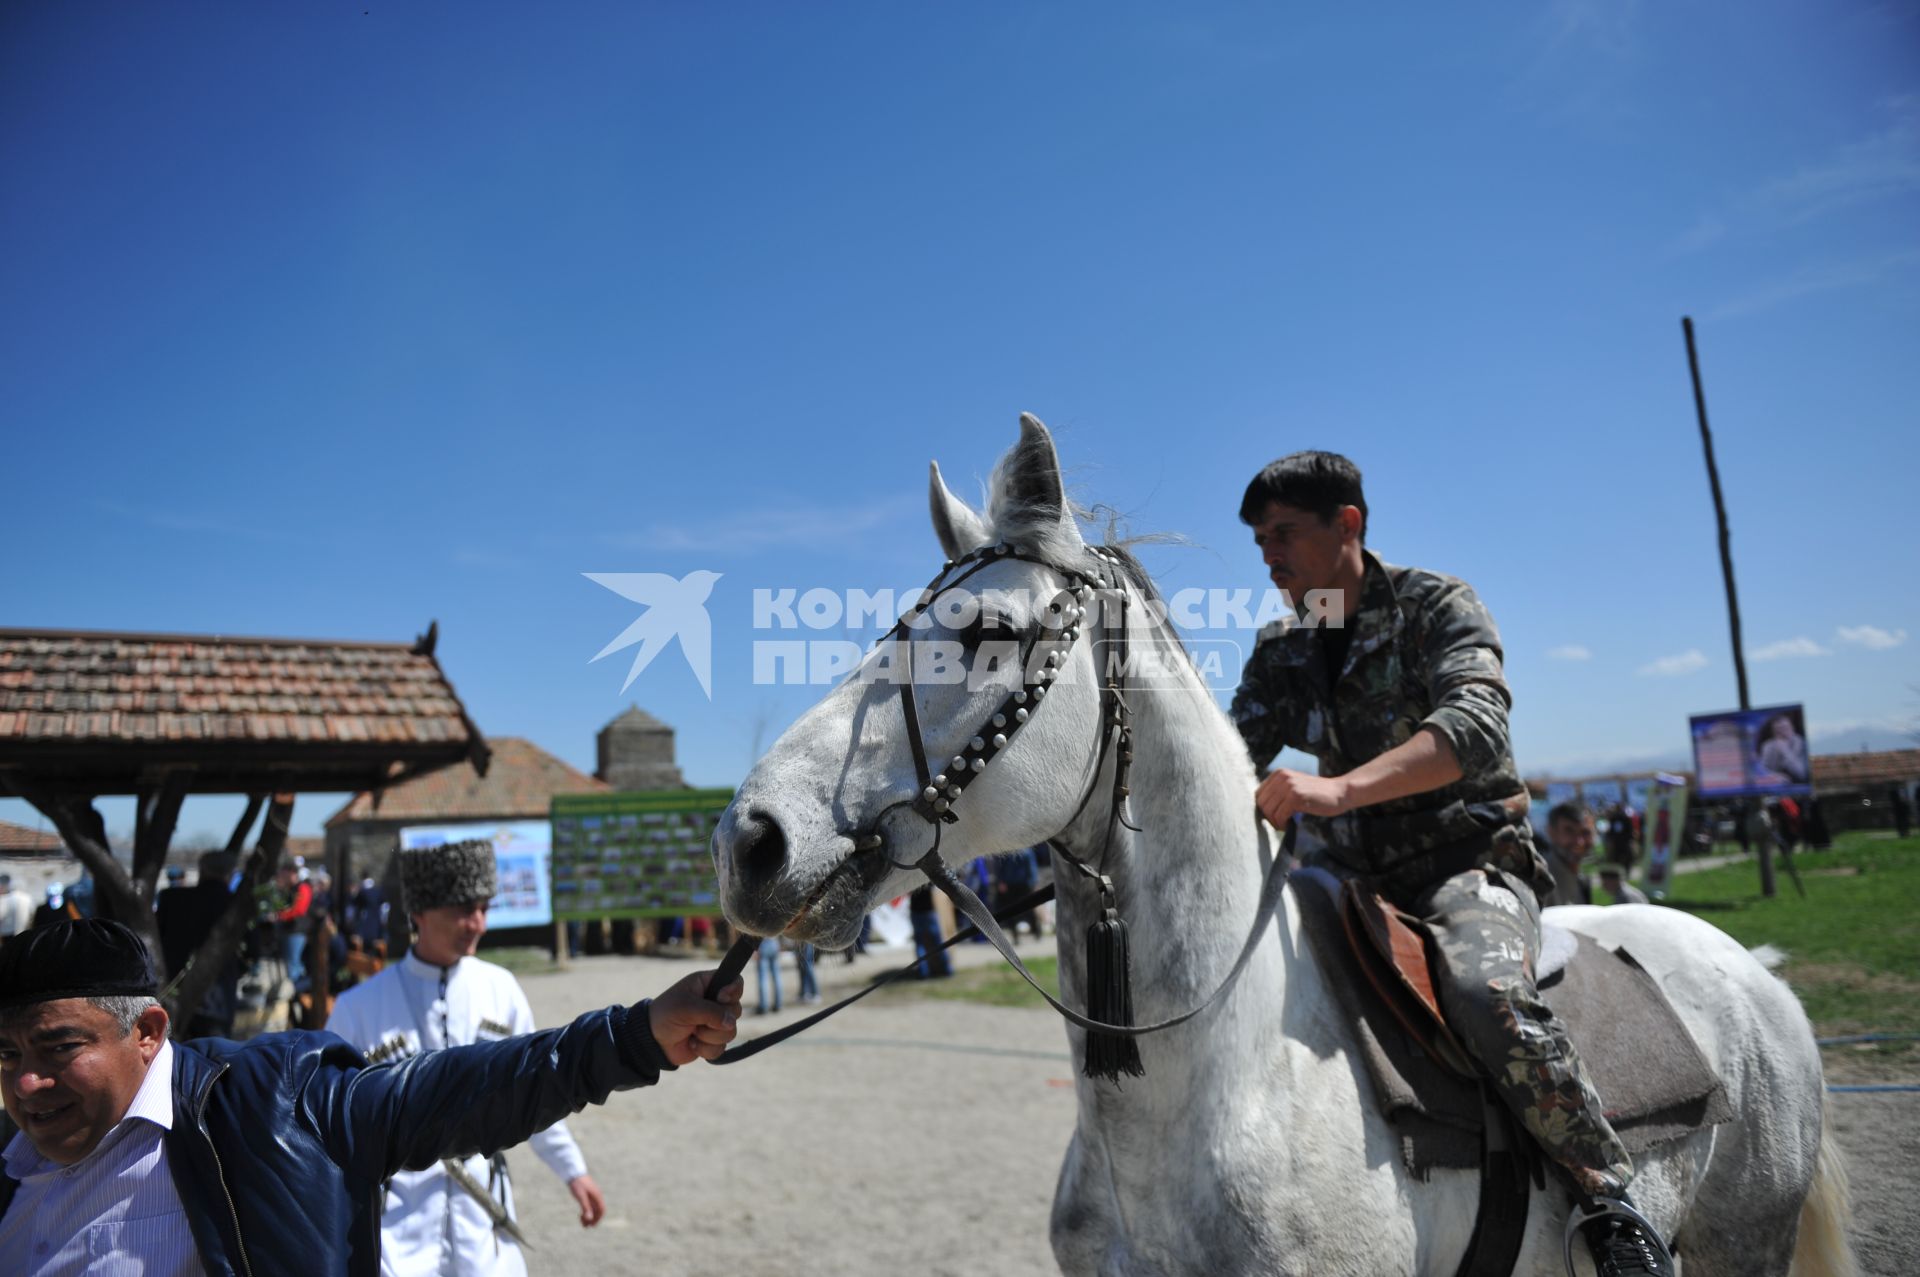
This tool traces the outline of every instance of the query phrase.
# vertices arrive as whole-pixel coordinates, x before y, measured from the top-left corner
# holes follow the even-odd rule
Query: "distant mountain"
[[[1687,750],[1679,750],[1639,755],[1597,755],[1560,762],[1549,769],[1529,767],[1520,759],[1522,775],[1531,778],[1545,777],[1574,778],[1659,771],[1690,772],[1693,764]],[[1920,740],[1912,733],[1876,726],[1858,726],[1839,730],[1817,731],[1810,735],[1811,753],[1818,755],[1920,748]]]

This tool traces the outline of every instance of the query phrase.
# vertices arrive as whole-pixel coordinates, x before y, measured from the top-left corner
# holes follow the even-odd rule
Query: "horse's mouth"
[[[831,870],[810,894],[781,934],[831,950],[849,947],[858,936],[861,922],[871,906],[872,893],[886,878],[893,867],[883,846],[851,853]]]

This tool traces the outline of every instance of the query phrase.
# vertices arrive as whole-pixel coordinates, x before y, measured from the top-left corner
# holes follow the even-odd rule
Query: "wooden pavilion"
[[[191,794],[232,793],[248,799],[227,847],[238,858],[263,807],[268,814],[227,914],[209,935],[170,1001],[191,1009],[253,917],[253,887],[272,878],[284,846],[296,793],[377,791],[466,760],[484,774],[490,750],[434,656],[437,626],[410,644],[187,635],[0,629],[0,793],[26,799],[49,819],[70,852],[93,877],[98,910],[140,931],[160,960],[153,897],[183,802]],[[130,869],[113,856],[96,799],[129,794],[137,799]]]

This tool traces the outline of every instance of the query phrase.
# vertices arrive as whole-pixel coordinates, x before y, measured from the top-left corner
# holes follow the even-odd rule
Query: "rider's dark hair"
[[[1365,540],[1367,512],[1360,469],[1349,459],[1336,453],[1303,450],[1274,461],[1257,474],[1247,488],[1238,514],[1243,524],[1255,526],[1271,502],[1306,510],[1327,524],[1342,506],[1355,506],[1361,514],[1361,541]]]
[[[1564,801],[1552,807],[1547,815],[1549,824],[1564,820],[1578,824],[1591,815],[1590,810],[1582,803],[1575,801]]]

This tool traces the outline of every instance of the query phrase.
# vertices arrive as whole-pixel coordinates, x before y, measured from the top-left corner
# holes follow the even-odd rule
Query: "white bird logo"
[[[711,622],[704,605],[721,573],[700,569],[677,579],[664,573],[583,573],[587,578],[646,608],[639,617],[592,658],[590,663],[638,642],[639,646],[621,692],[625,691],[654,658],[678,636],[683,654],[706,695],[711,701]]]

